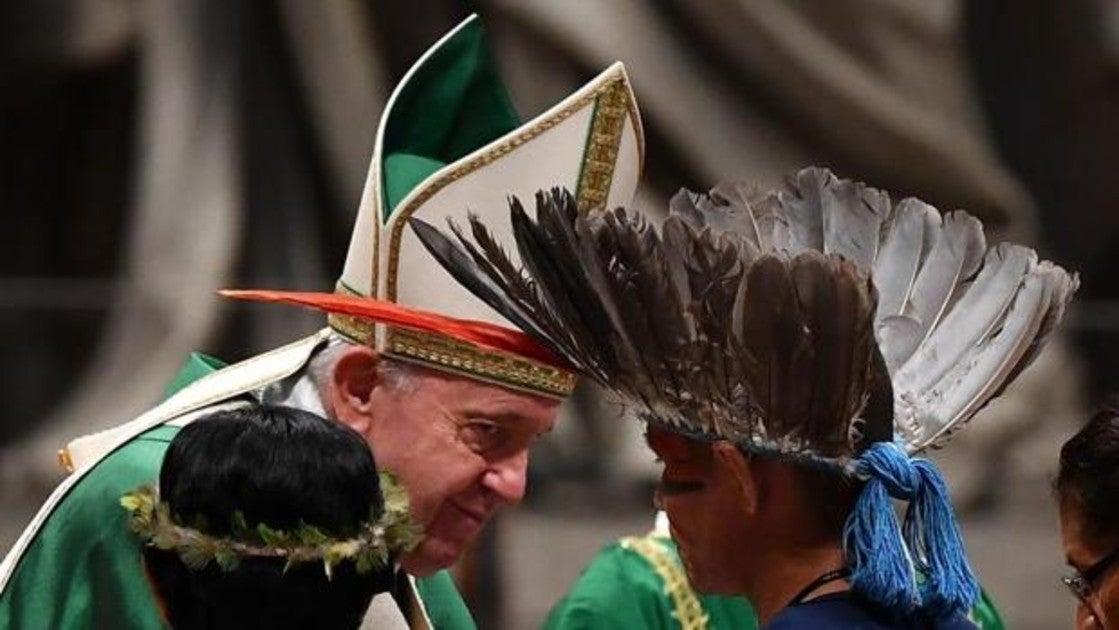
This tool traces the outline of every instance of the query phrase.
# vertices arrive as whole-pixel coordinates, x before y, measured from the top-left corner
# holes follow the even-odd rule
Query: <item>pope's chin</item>
[[[481,530],[483,522],[463,515],[456,510],[442,510],[425,530],[424,538],[416,548],[401,557],[401,567],[409,574],[419,577],[425,577],[456,563],[461,555]]]

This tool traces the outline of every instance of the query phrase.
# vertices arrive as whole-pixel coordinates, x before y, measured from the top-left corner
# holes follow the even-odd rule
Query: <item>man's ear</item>
[[[367,433],[373,412],[373,393],[380,381],[380,375],[378,370],[380,358],[377,352],[368,346],[354,345],[343,352],[335,362],[330,378],[331,386],[329,396],[330,408],[337,419],[362,435]]]
[[[721,441],[715,443],[712,447],[719,476],[729,479],[736,487],[741,497],[740,505],[750,514],[756,514],[760,501],[760,491],[757,477],[752,462],[752,458],[730,442]]]

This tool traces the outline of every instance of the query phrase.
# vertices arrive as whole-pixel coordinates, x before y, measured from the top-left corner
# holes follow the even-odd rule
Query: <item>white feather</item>
[[[849,181],[842,181],[837,185],[828,188],[821,192],[823,243],[825,253],[840,255],[856,264],[860,270],[869,273],[877,256],[882,223],[890,213],[890,201],[886,194]]]
[[[938,381],[951,367],[955,365],[999,324],[1015,296],[1024,278],[1036,265],[1036,254],[1028,248],[1007,243],[1003,243],[989,251],[983,267],[974,281],[967,286],[965,291],[913,355],[893,377],[894,386],[906,391],[920,391]]]
[[[899,203],[889,224],[873,268],[873,275],[879,294],[878,319],[902,314],[906,304],[924,253],[924,242],[926,231],[926,224],[939,225],[939,216],[934,208],[915,199],[909,198]]]
[[[918,414],[922,424],[922,434],[918,440],[909,444],[909,451],[916,452],[932,445],[970,418],[1004,385],[1006,378],[1016,367],[1034,341],[1040,325],[1046,314],[1054,287],[1047,275],[1034,273],[1024,279],[1000,329],[980,343],[977,347],[933,385],[919,391],[903,391],[901,396],[918,402],[920,408]]]
[[[960,211],[946,216],[928,254],[917,274],[905,312],[917,319],[922,329],[922,341],[930,334],[947,307],[958,284],[975,273],[983,257],[985,246],[981,223],[973,217]]]

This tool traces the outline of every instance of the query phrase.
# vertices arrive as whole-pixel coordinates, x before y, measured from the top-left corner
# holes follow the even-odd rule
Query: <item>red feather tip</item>
[[[325,312],[348,315],[423,332],[445,335],[484,348],[513,354],[573,372],[570,365],[530,336],[520,331],[481,321],[455,318],[368,297],[334,293],[296,292],[261,290],[219,290],[219,295],[236,299],[290,304],[312,308]]]

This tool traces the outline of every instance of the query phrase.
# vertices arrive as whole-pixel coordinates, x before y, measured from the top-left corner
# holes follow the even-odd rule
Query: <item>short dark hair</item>
[[[1062,500],[1073,499],[1086,527],[1092,534],[1110,536],[1119,535],[1119,397],[1112,397],[1094,413],[1087,425],[1065,443],[1061,449],[1059,470],[1055,486]]]
[[[263,522],[273,529],[296,529],[301,522],[315,526],[338,538],[355,535],[361,523],[383,510],[383,499],[372,453],[362,437],[346,426],[291,407],[252,405],[214,413],[188,424],[173,439],[164,458],[159,478],[161,499],[168,504],[175,519],[189,525],[202,522],[209,535],[231,535],[233,512],[240,511],[250,526]],[[145,563],[164,603],[171,626],[177,630],[201,628],[358,628],[374,593],[391,588],[391,569],[377,574],[358,575],[352,562],[341,562],[328,580],[321,562],[294,565],[285,572],[282,558],[243,558],[236,570],[225,572],[213,563],[200,571],[187,568],[176,553],[147,546],[143,551]]]

